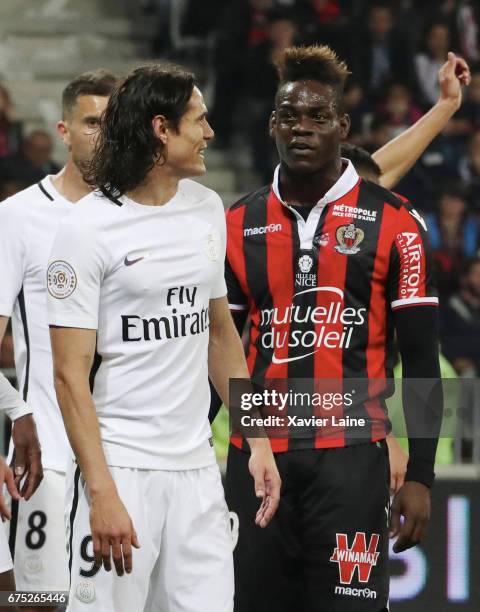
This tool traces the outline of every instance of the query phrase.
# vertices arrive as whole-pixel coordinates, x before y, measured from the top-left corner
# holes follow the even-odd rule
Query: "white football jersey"
[[[124,196],[115,201],[97,193],[86,196],[59,227],[48,267],[49,321],[51,325],[97,330],[97,357],[94,364],[93,393],[107,463],[113,466],[150,469],[182,470],[205,467],[215,462],[208,419],[210,397],[208,374],[209,299],[225,297],[224,264],[226,232],[222,201],[216,193],[190,180],[180,181],[176,195],[163,206],[141,205]]]
[[[0,204],[0,314],[12,318],[16,372],[20,391],[28,404],[33,410],[42,449],[42,461],[45,468],[65,472],[69,447],[53,384],[53,370],[46,307],[46,278],[48,258],[57,228],[61,220],[73,210],[76,205],[63,198],[55,189],[49,176],[40,182],[20,192]]]

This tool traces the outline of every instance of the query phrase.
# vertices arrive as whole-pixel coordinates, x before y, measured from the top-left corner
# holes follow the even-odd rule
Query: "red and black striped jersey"
[[[230,309],[248,311],[251,323],[247,360],[252,379],[261,385],[268,379],[333,379],[343,381],[350,379],[385,380],[391,377],[393,364],[393,310],[415,306],[439,304],[433,277],[425,222],[409,202],[383,188],[360,179],[349,161],[340,179],[312,209],[306,220],[294,209],[282,201],[279,193],[277,168],[272,186],[265,187],[240,200],[227,211],[227,249],[226,276]],[[294,448],[316,448],[345,445],[356,441],[344,431],[335,436],[326,436],[323,429],[315,429],[311,436],[297,441],[288,435],[271,441],[275,452]],[[378,440],[386,436],[390,427],[384,404],[385,393],[370,393],[363,407],[371,424],[370,439]],[[234,435],[231,442],[241,446],[241,439]]]

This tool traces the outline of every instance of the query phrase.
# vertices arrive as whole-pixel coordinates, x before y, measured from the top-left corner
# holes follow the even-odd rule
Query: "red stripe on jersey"
[[[372,423],[371,438],[372,442],[385,439],[386,435],[388,421],[388,417],[379,399],[378,398],[368,401],[364,404]],[[375,387],[375,381],[369,381],[369,388],[374,392],[382,392],[382,390],[377,391]],[[382,380],[378,382],[382,382],[382,387],[385,387]]]
[[[275,225],[279,224],[283,227],[281,232],[271,232],[266,234],[268,287],[274,310],[280,313],[285,313],[291,308],[294,289],[293,261],[293,246],[292,227],[290,219],[286,213],[283,206],[277,199],[272,190],[267,203],[267,224]],[[287,321],[275,325],[275,331],[281,338],[285,337],[286,341],[282,344],[275,347],[275,357],[282,359],[287,359],[289,355],[288,339],[290,331],[290,323],[286,316]],[[288,378],[288,363],[282,363],[276,364],[270,363],[266,371],[265,378]],[[289,262],[290,266],[284,265],[285,261]]]
[[[287,312],[291,306],[294,289],[294,278],[293,263],[289,266],[279,263],[284,261],[293,262],[293,244],[292,227],[290,219],[284,207],[278,200],[272,189],[267,204],[267,225],[275,225],[279,224],[283,227],[281,232],[271,232],[266,234],[267,258],[267,271],[269,291],[272,298],[274,311],[281,313]],[[278,392],[288,392],[288,362],[284,363],[270,363],[266,371],[265,378],[285,379],[283,389],[281,383],[276,383],[275,388]],[[275,356],[280,359],[287,359],[289,351],[288,342],[290,331],[290,324],[288,319],[283,323],[275,326],[275,333],[281,338],[285,337],[285,342],[281,345],[275,344]],[[284,452],[288,450],[289,443],[288,428],[282,437],[280,432],[272,432],[273,436],[270,440],[273,452]],[[287,412],[286,407],[281,416],[285,416]]]
[[[395,235],[395,242],[400,258],[400,266],[398,288],[398,295],[397,299],[407,299],[427,296],[426,267],[425,247],[417,223],[414,218],[409,212],[407,208],[403,207],[398,212],[397,226],[402,230]]]

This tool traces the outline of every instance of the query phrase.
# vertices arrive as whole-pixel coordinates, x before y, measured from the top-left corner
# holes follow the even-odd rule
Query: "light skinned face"
[[[99,132],[100,121],[108,102],[108,96],[83,95],[78,97],[73,108],[65,113],[65,118],[57,124],[57,129],[63,141],[67,147],[75,164],[80,170],[84,169],[88,165],[92,158]]]
[[[167,125],[161,138],[165,145],[166,168],[168,168],[172,175],[179,179],[203,175],[206,171],[204,156],[208,143],[213,137],[214,133],[207,119],[207,109],[202,94],[199,89],[195,87],[184,114],[181,119],[177,130]],[[154,118],[154,128],[157,133],[162,130],[161,124],[155,125],[156,120],[161,118]]]

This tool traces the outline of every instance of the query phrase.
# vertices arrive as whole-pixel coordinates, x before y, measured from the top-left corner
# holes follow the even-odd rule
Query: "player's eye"
[[[290,111],[282,111],[280,114],[280,116],[281,120],[286,121],[290,121],[294,119],[294,116],[292,112]]]

